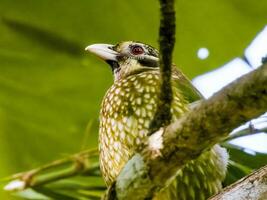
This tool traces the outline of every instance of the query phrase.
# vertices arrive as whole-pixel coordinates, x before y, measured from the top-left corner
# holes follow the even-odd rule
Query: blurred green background
[[[5,177],[13,173],[33,168],[60,157],[77,152],[86,147],[97,147],[98,113],[102,97],[107,89],[112,83],[112,73],[106,65],[84,51],[85,46],[94,43],[114,43],[124,40],[139,40],[157,47],[159,18],[158,1],[152,0],[138,0],[132,1],[118,0],[0,0],[0,156],[0,177]],[[176,46],[174,57],[174,62],[191,78],[220,66],[237,56],[242,56],[244,50],[266,23],[267,1],[263,0],[254,1],[248,0],[194,0],[190,1],[182,0],[177,0],[177,23]],[[207,47],[210,51],[210,57],[205,60],[198,59],[196,55],[197,50],[203,46]],[[0,199],[12,199],[8,194],[0,190]],[[86,126],[91,120],[90,136],[86,135]]]

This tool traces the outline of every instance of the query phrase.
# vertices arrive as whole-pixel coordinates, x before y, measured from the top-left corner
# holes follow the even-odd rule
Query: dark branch
[[[172,53],[174,48],[175,40],[175,15],[174,0],[160,0],[160,11],[161,16],[159,34],[159,39],[160,61],[160,65],[161,79],[160,90],[161,90],[159,98],[157,110],[153,119],[150,125],[150,133],[153,133],[161,127],[168,125],[171,121],[172,116],[170,111],[172,99],[171,75],[172,61]]]

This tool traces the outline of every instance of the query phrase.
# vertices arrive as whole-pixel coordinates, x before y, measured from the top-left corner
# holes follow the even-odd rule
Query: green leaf
[[[71,195],[66,195],[59,192],[60,191],[52,190],[48,189],[44,187],[37,187],[33,189],[35,190],[35,191],[44,195],[52,199],[72,200],[76,200],[80,198],[69,196]]]
[[[252,151],[253,153],[254,154],[250,154],[245,151],[244,150],[244,149],[238,146],[228,143],[226,144],[223,145],[227,148],[227,149],[230,155],[230,159],[235,162],[239,164],[243,165],[251,169],[257,169],[265,165],[266,165],[267,159],[267,154]]]
[[[40,200],[51,200],[51,198],[44,195],[35,191],[32,189],[29,189],[16,193],[16,196],[21,197],[25,199]]]
[[[225,179],[223,183],[224,187],[229,185],[233,183],[247,175],[253,171],[250,167],[249,169],[248,167],[230,160],[228,165],[226,178]]]

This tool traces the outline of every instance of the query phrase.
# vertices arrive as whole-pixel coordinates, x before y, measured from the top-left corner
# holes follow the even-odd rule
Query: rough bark
[[[160,87],[161,91],[159,97],[157,110],[153,119],[150,125],[150,133],[153,133],[161,127],[168,125],[171,121],[172,116],[170,111],[172,99],[171,75],[172,69],[171,71],[172,65],[172,53],[174,48],[175,42],[175,32],[176,28],[175,21],[175,15],[174,0],[160,0],[160,10],[161,16],[159,32],[159,36],[160,68],[160,72],[161,78]]]
[[[245,177],[237,182],[225,188],[221,193],[210,198],[209,200],[266,200],[267,198],[267,164],[266,166]]]
[[[201,153],[215,144],[223,140],[233,129],[250,120],[259,116],[267,111],[267,64],[265,64],[254,71],[238,79],[208,99],[204,101],[177,121],[165,127],[159,141],[162,147],[157,150],[149,148],[149,145],[144,145],[143,151],[135,155],[126,165],[118,177],[116,184],[116,190],[118,199],[143,199],[151,196],[153,193],[162,188],[167,184],[181,167],[189,161],[198,157]]]

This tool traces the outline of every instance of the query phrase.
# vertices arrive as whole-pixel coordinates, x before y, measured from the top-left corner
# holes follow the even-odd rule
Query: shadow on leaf
[[[6,18],[2,18],[2,21],[6,26],[20,34],[44,47],[71,55],[71,56],[80,57],[84,48],[81,45],[62,37],[62,36],[52,32],[40,28],[32,25]]]

